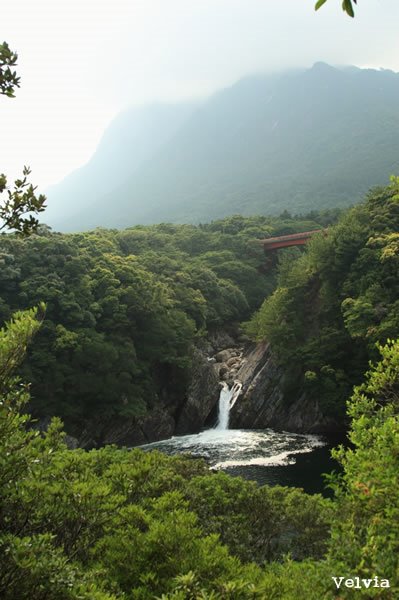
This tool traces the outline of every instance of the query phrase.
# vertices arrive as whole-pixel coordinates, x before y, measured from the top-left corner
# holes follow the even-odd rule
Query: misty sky
[[[18,73],[21,77],[21,87],[13,101],[0,95],[0,171],[13,177],[21,174],[24,163],[32,167],[31,178],[41,189],[62,179],[67,173],[86,162],[93,153],[106,126],[119,111],[127,106],[158,100],[172,101],[206,96],[247,74],[289,67],[310,66],[319,59],[330,63],[389,68],[399,72],[399,0],[360,0],[354,21],[342,13],[339,0],[331,0],[316,14],[313,9],[315,0],[10,0],[1,7],[0,35],[19,55]]]

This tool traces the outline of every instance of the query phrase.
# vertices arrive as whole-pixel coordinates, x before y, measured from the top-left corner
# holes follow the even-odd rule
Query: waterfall
[[[223,382],[222,385],[222,389],[220,393],[219,402],[219,406],[218,421],[215,429],[220,430],[229,430],[229,417],[230,411],[235,402],[242,387],[242,385],[239,381],[235,381],[231,389],[228,387],[227,383]]]

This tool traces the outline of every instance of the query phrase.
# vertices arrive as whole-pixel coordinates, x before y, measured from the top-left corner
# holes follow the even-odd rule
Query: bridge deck
[[[269,250],[292,246],[305,244],[314,234],[324,231],[321,229],[317,229],[319,230],[315,230],[280,236],[267,238],[259,240],[259,243],[263,245],[265,250]]]

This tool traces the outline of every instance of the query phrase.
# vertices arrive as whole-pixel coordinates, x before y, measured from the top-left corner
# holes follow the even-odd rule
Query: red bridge
[[[259,243],[263,245],[265,252],[293,246],[305,245],[312,236],[317,233],[323,232],[325,230],[319,229],[310,231],[268,238],[259,240]]]

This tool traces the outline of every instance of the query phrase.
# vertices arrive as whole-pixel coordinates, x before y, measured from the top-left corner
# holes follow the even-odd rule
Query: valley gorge
[[[42,326],[20,369],[21,376],[32,382],[29,410],[43,430],[55,415],[64,422],[70,446],[94,448],[110,444],[132,447],[178,435],[192,434],[217,423],[216,407],[223,381],[231,387],[237,379],[242,387],[229,416],[232,429],[270,428],[301,433],[331,433],[346,430],[345,402],[353,386],[360,384],[369,360],[375,356],[377,341],[395,333],[397,318],[395,285],[386,288],[385,281],[395,281],[394,245],[397,228],[396,181],[347,212],[323,211],[294,217],[286,212],[277,217],[232,217],[199,226],[164,224],[132,227],[122,231],[99,229],[83,234],[58,234],[44,228],[27,240],[4,235],[1,246],[2,318],[6,320],[13,311],[44,302]],[[303,248],[283,248],[269,261],[259,240],[315,230]],[[43,365],[52,365],[44,374]]]
[[[192,363],[186,392],[180,401],[169,402],[166,396],[147,415],[137,418],[115,418],[104,421],[95,417],[77,437],[69,436],[68,442],[71,447],[93,448],[109,444],[132,447],[163,440],[178,435],[193,434],[216,424],[218,403],[223,381],[231,389],[236,381],[242,385],[230,412],[230,429],[268,429],[305,434],[309,433],[326,434],[344,432],[345,424],[337,419],[323,414],[315,398],[309,398],[301,387],[299,377],[296,396],[287,398],[285,391],[285,369],[277,364],[268,343],[252,343],[247,340],[234,340],[228,332],[219,331],[193,349]]]

